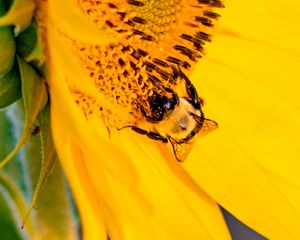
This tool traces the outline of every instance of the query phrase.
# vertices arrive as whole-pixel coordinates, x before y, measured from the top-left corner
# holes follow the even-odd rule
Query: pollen
[[[102,1],[96,0],[77,0],[78,7],[94,24],[102,28],[117,41],[113,44],[107,45],[92,45],[87,43],[79,42],[75,39],[70,39],[70,45],[74,51],[87,77],[96,89],[108,99],[128,112],[133,119],[122,122],[134,121],[133,123],[142,119],[141,106],[146,112],[150,111],[148,99],[154,92],[167,95],[171,93],[167,89],[175,91],[178,86],[179,70],[188,74],[204,53],[204,44],[211,40],[210,30],[219,15],[213,10],[224,5],[218,0],[168,0],[162,1],[142,0],[112,1],[106,0]],[[106,106],[90,98],[88,93],[84,93],[73,89],[74,98],[88,119],[91,114],[99,115],[103,119],[111,119],[111,109],[106,109]]]
[[[102,107],[102,105],[98,103],[96,99],[79,90],[80,89],[73,88],[71,90],[73,94],[74,99],[77,105],[83,113],[85,117],[87,120],[96,118],[98,121],[99,117],[100,117],[107,127],[111,128],[112,127],[119,129],[123,128],[130,124],[134,119],[127,118],[127,123],[124,119],[121,124],[119,119],[121,115],[119,115],[111,109]]]

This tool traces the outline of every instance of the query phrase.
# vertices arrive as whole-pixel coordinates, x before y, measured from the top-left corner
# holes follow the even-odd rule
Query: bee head
[[[149,98],[150,107],[151,111],[151,115],[150,119],[154,121],[155,122],[159,122],[163,120],[173,111],[175,107],[178,103],[179,102],[178,97],[176,93],[173,93],[171,98],[170,98],[166,96],[155,93]]]

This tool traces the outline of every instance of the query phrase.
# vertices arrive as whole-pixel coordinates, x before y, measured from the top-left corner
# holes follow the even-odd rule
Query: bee
[[[171,143],[176,160],[180,162],[184,161],[192,148],[196,136],[202,136],[217,128],[218,125],[215,121],[205,118],[202,109],[203,103],[202,99],[198,97],[198,94],[196,89],[187,76],[180,70],[180,77],[184,82],[186,94],[180,96],[174,91],[168,88],[164,89],[171,95],[167,96],[162,94],[155,93],[148,99],[150,107],[150,112],[147,113],[144,108],[140,106],[141,111],[144,116],[146,121],[150,124],[150,130],[146,130],[137,126],[132,126],[131,129],[136,132],[155,140],[161,141],[165,143]]]

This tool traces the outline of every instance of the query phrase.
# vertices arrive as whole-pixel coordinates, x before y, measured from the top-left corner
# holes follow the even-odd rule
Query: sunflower
[[[69,182],[79,210],[84,239],[232,239],[219,206],[219,204],[245,224],[269,239],[297,239],[299,235],[300,212],[299,171],[297,141],[300,119],[297,81],[300,74],[296,68],[300,59],[299,54],[296,13],[300,6],[297,2],[261,1],[241,2],[237,0],[227,1],[225,10],[217,10],[224,6],[219,0],[155,1],[89,1],[85,0],[69,1],[37,1],[36,22],[44,56],[25,59],[39,69],[47,82],[39,91],[32,82],[29,87],[39,93],[35,111],[27,111],[27,115],[38,115],[45,112],[46,90],[50,92],[51,123],[53,139],[60,163]],[[205,137],[197,138],[184,162],[177,162],[171,145],[150,139],[129,129],[131,125],[143,120],[143,111],[149,111],[149,96],[183,90],[169,80],[179,71],[188,76],[205,102],[203,110],[205,116],[218,122],[219,128]],[[18,57],[21,75],[29,72],[22,59]],[[203,42],[209,42],[213,25],[214,36],[212,44],[205,44],[205,50],[208,54],[204,57]],[[158,81],[168,79],[163,87]],[[198,35],[191,34],[199,27]],[[72,239],[74,235],[70,233],[66,239]],[[196,10],[200,15],[194,18]],[[221,13],[222,19],[216,22]],[[21,96],[14,95],[14,100]]]

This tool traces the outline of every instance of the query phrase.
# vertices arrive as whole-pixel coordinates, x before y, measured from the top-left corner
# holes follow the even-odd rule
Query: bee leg
[[[166,143],[168,142],[168,139],[162,136],[157,133],[149,131],[147,131],[143,129],[133,126],[132,125],[131,129],[136,132],[140,134],[145,135],[150,138],[154,140],[158,140]]]
[[[195,109],[200,109],[202,105],[202,101],[198,96],[198,94],[195,87],[194,86],[188,78],[186,78],[185,84],[187,91],[188,94],[192,100],[192,105],[193,105]]]
[[[138,102],[134,103],[138,106],[141,112],[147,121],[153,123],[158,123],[158,121],[156,121],[156,120],[152,118],[147,115],[146,111],[142,105],[143,104],[141,104]]]
[[[148,122],[153,123],[159,123],[159,121],[147,116],[145,116],[145,118]]]
[[[203,106],[203,101],[198,96],[197,90],[196,89],[188,77],[182,72],[181,71],[181,75],[184,80],[185,80],[185,84],[186,90],[188,94],[192,101],[191,102],[195,109],[199,109],[200,111],[202,104]]]
[[[145,118],[148,122],[155,123],[157,123],[160,122],[148,116],[146,112],[142,106],[140,106],[140,109]]]

